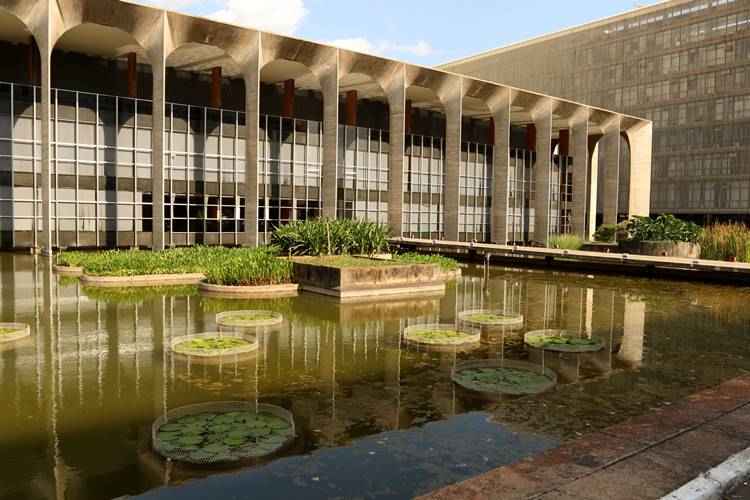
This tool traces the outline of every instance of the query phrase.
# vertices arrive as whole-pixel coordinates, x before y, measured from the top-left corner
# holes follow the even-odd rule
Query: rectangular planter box
[[[384,265],[380,264],[371,266],[338,268],[309,262],[304,258],[297,258],[293,265],[293,281],[299,284],[302,290],[336,298],[343,302],[385,300],[408,296],[441,295],[445,292],[445,275],[439,266],[430,264]]]

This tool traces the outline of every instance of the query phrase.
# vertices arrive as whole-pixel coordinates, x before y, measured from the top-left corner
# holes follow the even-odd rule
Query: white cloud
[[[220,21],[235,24],[287,34],[294,33],[308,13],[304,0],[222,0],[223,7],[208,16]]]
[[[403,44],[387,41],[372,42],[364,37],[356,37],[354,38],[339,39],[328,42],[332,45],[349,50],[377,55],[394,54],[406,54],[419,57],[425,57],[430,55],[435,51],[428,42],[421,40],[412,44]]]

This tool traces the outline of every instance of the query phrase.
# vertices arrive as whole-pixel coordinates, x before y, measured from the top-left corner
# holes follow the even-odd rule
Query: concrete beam
[[[618,220],[619,206],[618,208],[619,194],[620,156],[621,124],[621,118],[616,115],[604,126],[604,133],[601,144],[604,149],[604,157],[603,174],[604,178],[603,193],[603,224],[617,224]]]
[[[322,216],[335,219],[337,210],[337,188],[338,184],[337,177],[339,108],[339,68],[338,51],[332,51],[329,56],[329,60],[325,62],[318,75],[320,80],[323,97],[323,158],[321,191],[322,203]]]
[[[51,49],[45,42],[39,42],[41,69],[40,81],[41,101],[40,113],[41,125],[41,141],[42,145],[41,156],[42,217],[42,230],[39,241],[42,254],[46,256],[52,256],[54,243],[51,210],[52,193],[51,188],[51,78],[52,67]]]
[[[587,208],[590,178],[589,173],[589,129],[588,112],[584,107],[581,114],[571,121],[572,144],[572,155],[574,159],[573,170],[573,199],[571,207],[571,225],[572,233],[587,240]]]
[[[652,158],[652,146],[653,126],[652,122],[640,122],[626,130],[630,146],[630,176],[629,197],[628,216],[650,216],[650,211]]]
[[[260,37],[257,35],[255,43],[248,51],[248,56],[243,69],[246,95],[245,100],[245,128],[246,132],[245,157],[245,220],[244,245],[254,247],[258,245],[258,200],[259,196],[258,189],[259,173],[258,150],[260,106],[260,71],[261,67],[260,54]]]
[[[492,195],[491,218],[491,241],[498,244],[508,244],[508,206],[509,186],[510,140],[512,105],[512,91],[500,91],[497,99],[490,103],[493,115],[492,119],[493,139]]]
[[[159,26],[160,32],[149,52],[152,68],[153,81],[152,128],[152,202],[153,210],[152,239],[152,249],[162,251],[165,247],[165,186],[164,147],[165,108],[166,98],[166,61],[169,51],[167,47],[167,36],[166,15],[163,15]]]
[[[441,97],[444,107],[446,120],[445,143],[446,156],[444,160],[445,184],[443,193],[444,197],[444,226],[445,238],[450,241],[459,241],[460,187],[459,189],[462,133],[463,99],[464,95],[462,79],[458,78],[450,88],[446,88],[446,92]]]
[[[392,236],[403,236],[403,200],[404,194],[403,181],[404,169],[405,137],[408,132],[408,118],[410,110],[410,104],[406,99],[406,78],[404,66],[402,65],[395,70],[386,90],[389,107],[389,194],[388,198],[389,202],[388,210],[391,232]]]
[[[536,106],[533,115],[536,138],[535,142],[536,160],[534,169],[535,175],[535,201],[534,205],[535,219],[534,242],[547,246],[550,233],[551,170],[552,166],[552,123],[553,105],[551,101],[545,99]]]

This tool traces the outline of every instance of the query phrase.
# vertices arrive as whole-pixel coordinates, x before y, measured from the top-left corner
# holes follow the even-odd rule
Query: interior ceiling
[[[31,39],[31,34],[20,20],[14,16],[6,12],[0,11],[0,33],[2,33],[2,39],[14,43],[21,43],[28,44]]]

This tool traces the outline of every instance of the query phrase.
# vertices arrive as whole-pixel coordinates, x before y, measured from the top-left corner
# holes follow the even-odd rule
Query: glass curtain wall
[[[366,220],[383,224],[388,224],[389,142],[388,132],[376,129],[341,125],[339,129],[337,217],[342,218]]]
[[[535,178],[534,169],[535,153],[527,150],[511,149],[508,173],[508,200],[507,221],[508,241],[513,244],[524,244],[532,239],[534,231],[534,222]]]
[[[551,187],[550,206],[550,235],[569,234],[571,231],[571,208],[573,193],[572,189],[573,183],[572,179],[573,175],[573,160],[570,156],[554,155],[552,162],[552,170],[550,178]]]
[[[443,138],[415,135],[408,135],[405,139],[403,225],[403,236],[416,238],[437,239],[444,239],[444,193],[445,173],[444,169],[445,143]]]
[[[319,217],[321,213],[322,147],[322,122],[262,115],[260,119],[259,150],[259,207],[258,211],[259,239],[261,243],[268,242],[274,229],[293,220],[302,220]]]
[[[459,184],[460,194],[459,219],[459,237],[461,241],[470,241],[485,242],[490,240],[490,227],[493,149],[490,145],[468,142],[462,143]]]

